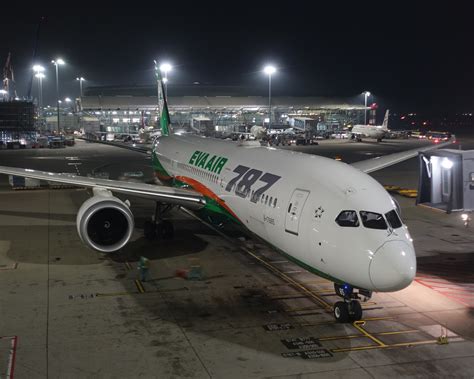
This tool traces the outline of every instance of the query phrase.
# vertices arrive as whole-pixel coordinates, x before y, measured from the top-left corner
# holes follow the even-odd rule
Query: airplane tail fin
[[[387,109],[382,125],[382,129],[387,130],[388,128],[389,111],[388,109]]]
[[[172,131],[171,129],[169,113],[168,109],[167,100],[165,94],[164,85],[159,67],[159,66],[155,60],[155,73],[157,81],[158,89],[158,104],[160,121],[161,133],[162,136],[166,136],[170,135]]]

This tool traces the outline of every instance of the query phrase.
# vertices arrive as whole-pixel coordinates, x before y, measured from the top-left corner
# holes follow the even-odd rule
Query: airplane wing
[[[417,156],[419,152],[424,152],[437,149],[452,144],[453,140],[442,143],[436,144],[431,144],[425,147],[421,147],[406,151],[404,151],[370,159],[357,162],[350,164],[354,167],[364,172],[365,173],[369,173],[380,170],[395,164],[399,163]]]
[[[181,205],[190,209],[201,209],[205,204],[205,198],[199,193],[191,190],[179,189],[158,185],[103,179],[84,177],[67,174],[39,171],[28,169],[0,166],[0,174],[4,174],[36,179],[71,185],[75,186],[92,188],[97,187],[104,188],[117,193],[126,194],[171,204]]]

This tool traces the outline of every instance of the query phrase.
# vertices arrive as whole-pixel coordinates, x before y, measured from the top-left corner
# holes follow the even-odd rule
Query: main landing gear
[[[163,219],[163,215],[168,212],[172,207],[172,205],[156,202],[155,212],[154,216],[150,219],[145,221],[144,226],[144,234],[145,238],[149,240],[162,239],[172,239],[174,235],[174,227],[171,221]]]
[[[361,305],[359,301],[362,296],[364,301],[369,300],[373,292],[361,289],[357,289],[359,292],[355,292],[353,287],[347,284],[342,285],[335,283],[334,285],[336,294],[344,299],[344,301],[339,301],[334,304],[334,315],[337,321],[341,323],[345,323],[350,322],[357,321],[361,319],[363,314]]]

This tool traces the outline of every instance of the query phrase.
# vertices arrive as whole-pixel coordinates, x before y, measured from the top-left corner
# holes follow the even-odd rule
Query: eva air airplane
[[[436,145],[355,163],[351,165],[322,157],[241,142],[226,141],[191,135],[174,135],[170,133],[168,108],[165,99],[160,94],[162,136],[155,141],[152,153],[153,168],[162,185],[154,185],[92,178],[0,166],[0,173],[70,184],[93,189],[93,196],[80,207],[77,216],[78,235],[87,246],[104,253],[112,253],[124,247],[131,237],[134,227],[134,219],[129,202],[118,199],[113,193],[127,194],[156,200],[155,216],[145,224],[145,235],[150,238],[160,235],[165,238],[173,236],[173,227],[170,221],[162,219],[169,206],[176,205],[192,210],[205,219],[220,223],[224,220],[230,220],[243,226],[290,260],[310,271],[334,282],[336,292],[343,300],[334,304],[334,315],[338,321],[343,322],[362,319],[362,309],[358,299],[369,299],[373,291],[388,292],[401,290],[411,284],[416,272],[416,258],[412,240],[406,227],[401,220],[397,204],[382,186],[367,174],[415,156],[421,151],[441,147]],[[156,78],[161,81],[159,71]]]

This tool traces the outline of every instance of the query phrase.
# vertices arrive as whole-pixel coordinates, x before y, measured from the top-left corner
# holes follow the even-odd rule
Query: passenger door
[[[288,205],[287,210],[285,221],[285,231],[294,235],[298,235],[299,231],[299,225],[302,212],[303,208],[308,197],[310,193],[309,191],[300,189],[295,189],[292,195]]]

